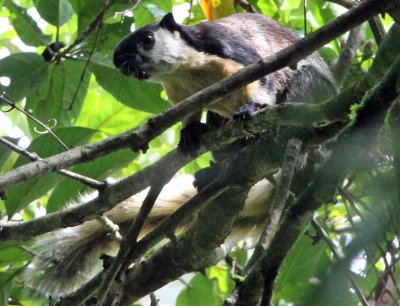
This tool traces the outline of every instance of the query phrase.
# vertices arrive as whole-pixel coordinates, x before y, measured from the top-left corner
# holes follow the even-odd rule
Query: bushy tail
[[[119,248],[118,242],[114,241],[98,221],[94,220],[72,228],[68,228],[45,235],[38,240],[32,248],[35,255],[30,266],[27,270],[25,277],[26,282],[44,294],[56,298],[74,291],[91,278],[101,269],[102,262],[99,258],[101,254],[115,255]],[[250,191],[247,199],[245,208],[239,217],[233,230],[227,240],[230,245],[245,237],[258,235],[260,231],[260,223],[267,210],[267,204],[274,187],[264,180],[257,183]],[[146,223],[141,233],[143,235],[164,218],[169,215],[197,193],[192,184],[193,177],[185,175],[180,175],[171,180],[162,190]],[[137,214],[147,193],[147,189],[118,205],[106,214],[109,219],[119,226],[122,233],[130,224]],[[242,217],[247,222],[239,222]]]

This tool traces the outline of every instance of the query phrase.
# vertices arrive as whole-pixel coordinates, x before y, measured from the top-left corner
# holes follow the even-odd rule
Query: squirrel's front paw
[[[258,110],[262,108],[263,106],[257,103],[251,102],[249,103],[244,105],[239,108],[233,115],[233,119],[238,121],[242,121],[247,120],[253,117],[254,113]]]
[[[210,130],[210,125],[195,121],[189,124],[180,131],[180,140],[178,148],[183,154],[194,157],[197,155],[197,151],[199,150],[201,137],[204,133]]]

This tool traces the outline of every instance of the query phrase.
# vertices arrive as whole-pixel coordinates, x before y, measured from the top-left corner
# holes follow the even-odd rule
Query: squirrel
[[[138,29],[121,41],[114,51],[114,64],[124,74],[138,79],[161,83],[165,90],[170,101],[174,104],[208,86],[217,82],[244,67],[276,52],[290,45],[299,39],[295,33],[272,19],[261,14],[240,13],[211,22],[207,21],[191,26],[180,25],[175,22],[173,15],[169,13],[161,20]],[[101,269],[102,262],[99,258],[101,254],[115,255],[119,248],[118,242],[114,241],[98,221],[93,220],[74,227],[61,230],[42,236],[33,247],[39,253],[34,258],[25,278],[45,294],[57,298],[74,291],[91,278]],[[245,120],[251,118],[254,112],[266,106],[284,102],[319,102],[333,95],[336,91],[333,78],[326,64],[316,52],[297,63],[296,68],[286,67],[229,94],[210,106],[209,110],[228,120]],[[268,203],[275,187],[265,179],[252,186],[245,202],[245,207],[239,215],[227,240],[228,247],[247,237],[257,237],[262,229],[261,221],[268,210]],[[143,235],[162,219],[169,215],[197,193],[193,185],[193,177],[185,175],[178,175],[165,185],[150,214],[141,233]],[[147,192],[146,190],[124,201],[104,215],[117,225],[123,234],[136,215]],[[193,125],[198,124],[201,113],[184,120],[180,146],[188,151],[196,149],[196,136],[193,136]],[[254,223],[240,221],[252,219]],[[182,145],[182,138],[188,140]],[[87,195],[81,201],[89,200]]]

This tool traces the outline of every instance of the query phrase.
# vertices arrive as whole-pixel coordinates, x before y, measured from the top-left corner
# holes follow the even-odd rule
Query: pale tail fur
[[[101,254],[115,255],[119,247],[118,243],[112,238],[97,220],[86,222],[79,226],[64,229],[42,236],[31,249],[37,254],[25,274],[25,280],[29,285],[38,289],[41,293],[57,298],[77,289],[96,274],[101,268],[102,262],[99,258]],[[274,187],[267,180],[262,180],[252,187],[248,195],[244,209],[237,219],[250,220],[246,222],[238,222],[239,226],[234,227],[226,242],[228,248],[234,245],[237,241],[247,237],[257,237],[261,229],[261,221],[268,209],[268,204]],[[141,233],[143,235],[164,218],[169,215],[198,192],[192,185],[193,177],[186,175],[178,175],[169,182],[163,189]],[[121,231],[126,228],[134,219],[148,191],[146,190],[135,195],[118,205],[106,214],[109,219],[120,226]],[[94,195],[81,197],[83,202]]]

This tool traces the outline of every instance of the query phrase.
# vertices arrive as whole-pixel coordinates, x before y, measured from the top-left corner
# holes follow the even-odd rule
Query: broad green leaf
[[[207,277],[212,280],[213,278],[217,279],[220,291],[224,294],[224,298],[226,298],[233,289],[235,287],[235,283],[233,279],[230,276],[229,271],[230,267],[225,266],[221,266],[221,268],[218,264],[218,266],[214,266],[207,269]]]
[[[109,92],[118,100],[124,104],[135,109],[153,113],[158,113],[165,109],[170,105],[167,101],[161,98],[162,87],[160,85],[147,82],[141,82],[133,78],[129,78],[125,76],[119,71],[114,68],[109,60],[98,57],[92,61],[89,67],[96,77],[96,81],[105,89]]]
[[[38,26],[37,24],[27,12],[27,9],[14,3],[13,1],[9,0],[5,0],[5,4],[11,13],[10,20],[13,26],[19,37],[25,44],[33,46],[40,46],[49,44],[52,40],[52,36],[44,34]]]
[[[195,277],[190,281],[190,287],[183,290],[181,292],[177,298],[176,306],[187,306],[198,305],[217,306],[222,305],[224,299],[224,295],[220,292],[217,279],[209,279],[198,272]]]
[[[88,29],[90,25],[95,19],[103,7],[103,2],[96,0],[87,0],[83,1],[79,0],[70,0],[71,6],[72,4],[73,9],[78,16],[78,36]]]
[[[104,56],[109,56],[113,54],[114,50],[121,40],[126,36],[130,34],[130,30],[131,26],[134,21],[133,18],[127,17],[121,22],[109,24],[104,24],[101,29],[96,43],[95,49],[100,51]],[[89,47],[93,46],[93,44],[95,39],[94,35],[89,37],[87,42]]]
[[[34,288],[28,284],[21,284],[18,282],[14,282],[10,295],[10,298],[14,299],[15,301],[19,301],[20,304],[26,306],[40,306],[47,305],[48,299],[48,297],[46,296],[36,288]]]
[[[172,1],[170,0],[153,0],[151,1],[147,1],[143,4],[148,7],[150,5],[158,7],[162,12],[163,10],[164,15],[170,12],[172,12]],[[156,18],[162,17],[163,16],[159,16],[155,15]]]
[[[6,248],[8,249],[0,250],[0,267],[2,267],[10,265],[16,265],[20,266],[24,264],[24,261],[28,261],[31,257],[28,253],[24,251],[19,248]]]
[[[240,265],[245,266],[247,262],[248,258],[248,251],[243,248],[242,248],[235,250],[229,253]]]
[[[329,265],[330,261],[327,250],[327,246],[322,240],[315,245],[313,245],[311,240],[308,236],[302,235],[296,242],[289,252],[284,262],[279,271],[279,274],[275,283],[274,298],[275,302],[281,299],[296,304],[301,304],[300,302],[307,297],[308,290],[315,285],[322,273],[325,272]]]
[[[10,271],[1,271],[0,274],[0,304],[1,306],[5,305],[4,306],[8,305],[8,300],[11,293],[11,286],[13,282],[13,280],[14,272]]]
[[[133,150],[125,149],[127,150],[118,151],[107,155],[88,163],[74,167],[71,170],[75,172],[101,181],[109,176],[116,171],[128,166],[129,164],[138,154],[131,151]],[[66,207],[64,205],[72,200],[77,200],[77,195],[82,194],[90,190],[88,187],[77,181],[64,178],[53,191],[47,204],[47,212],[50,213]]]
[[[0,84],[0,92],[5,92],[10,96],[12,100],[16,102],[25,97],[28,97],[35,92],[46,79],[47,75],[47,69],[48,65],[41,56],[35,53],[19,53],[17,54],[13,54],[0,60],[0,77],[9,77],[11,82],[8,87]]]
[[[10,217],[30,203],[42,196],[58,184],[62,177],[62,175],[51,173],[38,178],[29,180],[11,188],[6,191],[7,199],[5,202],[8,216]],[[91,129],[76,127],[71,127],[67,128],[63,128],[55,129],[54,132],[68,147],[77,146],[87,143],[90,138],[96,131]],[[57,142],[55,138],[49,134],[44,134],[33,140],[27,150],[31,152],[36,152],[40,157],[44,158],[65,151],[61,144]],[[27,163],[26,158],[20,156],[13,167],[16,168]]]
[[[150,1],[143,3],[144,5],[139,6],[134,10],[135,24],[136,29],[137,29],[155,21],[160,19],[169,12],[172,12],[172,8],[171,1],[155,0],[150,2]]]
[[[146,8],[144,6],[140,6],[134,11],[135,23],[135,28],[137,29],[142,27],[146,25],[156,21],[156,19],[152,13]]]
[[[264,0],[260,1],[254,1],[254,4],[259,8],[262,13],[272,18],[277,12],[278,10],[278,8],[272,0]]]
[[[73,14],[73,9],[71,4],[66,0],[34,0],[35,6],[41,17],[49,23],[55,26],[60,26],[64,24],[69,21]]]
[[[58,123],[64,126],[70,126],[78,117],[86,95],[89,82],[89,73],[86,69],[84,76],[82,77],[85,67],[85,62],[81,61],[67,60],[50,66],[47,80],[39,90],[39,94],[28,98],[25,109],[30,112],[34,116],[46,124],[51,119],[56,119]],[[30,126],[37,126],[36,122],[30,121]],[[72,105],[72,109],[68,108]]]
[[[117,134],[137,126],[148,120],[151,116],[149,113],[137,111],[118,102],[111,94],[106,91],[95,82],[91,82],[81,113],[76,123],[77,126],[84,126],[90,128],[97,129],[108,136]]]

